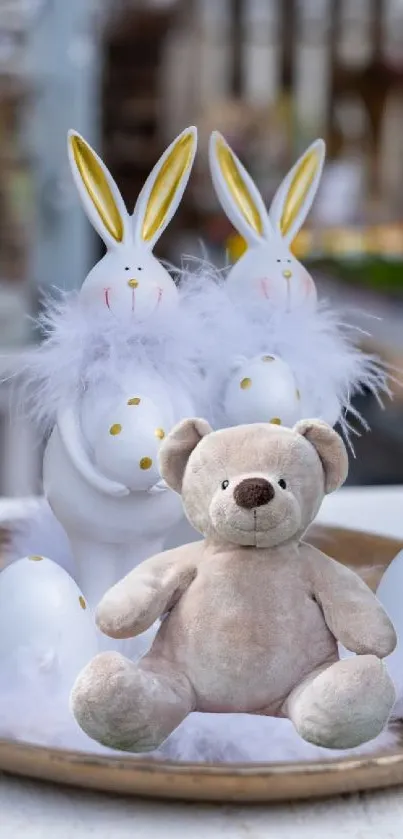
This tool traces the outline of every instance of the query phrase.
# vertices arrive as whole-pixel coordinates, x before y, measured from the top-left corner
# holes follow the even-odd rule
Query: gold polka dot
[[[273,356],[269,355],[266,355],[262,357],[262,361],[265,362],[270,362],[275,360]]]
[[[79,602],[82,609],[85,610],[86,608],[86,602],[83,596],[80,595],[79,598]]]
[[[141,469],[143,470],[147,470],[151,468],[152,464],[152,459],[149,457],[144,457],[140,460],[139,464]]]
[[[130,279],[128,282],[128,286],[132,288],[137,288],[139,284],[137,280],[133,279]]]
[[[281,425],[282,424],[281,419],[277,417],[274,417],[269,420],[270,425],[271,424],[277,425]]]
[[[155,436],[159,439],[161,440],[165,438],[165,431],[161,428],[157,428],[155,431]]]
[[[296,389],[296,396],[297,400],[300,400],[301,397],[299,389]]]
[[[111,426],[109,430],[110,435],[115,436],[121,433],[122,429],[122,428],[121,424],[117,423]]]
[[[39,555],[32,555],[28,557],[32,561],[42,561],[43,559],[43,557]]]
[[[129,406],[134,405],[139,405],[141,401],[140,398],[136,397],[129,399],[127,403]]]
[[[243,378],[240,383],[240,388],[243,389],[247,389],[251,387],[252,385],[252,381],[250,378],[246,377],[247,378]]]

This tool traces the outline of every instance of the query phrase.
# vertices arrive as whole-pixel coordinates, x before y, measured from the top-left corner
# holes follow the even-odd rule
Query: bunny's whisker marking
[[[263,294],[266,299],[269,299],[268,286],[268,281],[267,279],[264,279],[260,280],[260,285],[262,289]]]

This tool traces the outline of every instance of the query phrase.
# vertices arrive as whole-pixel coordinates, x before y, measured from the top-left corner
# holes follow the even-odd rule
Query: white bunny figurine
[[[221,339],[220,369],[210,403],[216,407],[215,425],[230,425],[263,421],[293,426],[298,419],[315,416],[332,426],[340,422],[347,436],[350,429],[346,414],[349,410],[359,417],[355,408],[350,408],[353,394],[369,389],[379,400],[381,392],[390,393],[385,369],[377,358],[362,351],[344,316],[322,302],[318,304],[315,283],[308,272],[292,253],[291,245],[306,218],[320,183],[325,157],[325,145],[321,138],[312,143],[283,179],[267,212],[259,191],[245,168],[220,134],[213,131],[210,141],[209,156],[212,179],[219,200],[230,221],[246,241],[247,250],[229,270],[215,308],[218,313],[211,327]]]
[[[306,218],[319,185],[325,154],[325,143],[319,139],[312,143],[284,178],[267,212],[260,193],[247,171],[221,135],[215,130],[210,137],[209,157],[212,179],[219,200],[230,221],[247,242],[247,250],[229,270],[225,283],[229,301],[241,306],[246,314],[245,333],[255,335],[256,355],[240,354],[231,361],[226,385],[223,389],[223,423],[232,424],[265,421],[291,426],[303,416],[316,415],[332,425],[336,423],[340,413],[339,393],[326,383],[318,389],[304,387],[306,377],[297,378],[296,370],[278,350],[277,346],[299,344],[294,350],[303,357],[303,337],[299,330],[300,325],[316,317],[317,296],[314,282],[306,269],[295,257],[290,249],[292,241]]]
[[[87,215],[107,247],[107,252],[85,279],[77,301],[81,315],[91,325],[93,345],[93,364],[99,367],[98,373],[92,371],[80,397],[61,405],[45,452],[43,472],[45,494],[54,513],[68,535],[77,568],[76,579],[92,607],[100,600],[105,591],[139,562],[162,549],[167,532],[179,522],[182,516],[181,500],[161,482],[157,464],[158,448],[164,436],[178,420],[193,413],[195,408],[179,378],[160,375],[154,358],[150,360],[140,344],[150,324],[158,344],[158,325],[174,319],[179,303],[178,291],[168,272],[153,254],[153,248],[178,207],[191,172],[197,145],[196,129],[190,126],[170,145],[150,174],[140,194],[132,216],[127,211],[119,191],[104,163],[83,138],[72,130],[68,137],[68,150],[73,175]],[[105,331],[109,336],[109,351],[101,350],[97,358],[97,340],[101,348]],[[131,338],[121,358],[119,347],[125,333]],[[129,348],[139,346],[141,351],[131,357]]]
[[[221,135],[215,130],[210,137],[209,156],[212,179],[217,195],[226,214],[234,226],[246,241],[248,248],[227,274],[227,289],[229,294],[249,296],[254,293],[260,300],[270,300],[277,309],[288,311],[301,307],[316,308],[316,288],[311,276],[290,250],[292,242],[307,217],[320,182],[325,156],[325,145],[321,138],[312,143],[288,173],[277,190],[268,212],[260,193],[247,171]]]

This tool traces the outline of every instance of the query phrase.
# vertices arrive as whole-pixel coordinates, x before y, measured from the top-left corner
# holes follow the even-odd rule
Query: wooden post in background
[[[231,72],[229,89],[234,98],[242,98],[244,80],[244,70],[243,63],[244,53],[243,12],[244,4],[243,0],[231,0],[230,5],[230,11],[231,55]]]
[[[93,238],[89,223],[80,207],[69,169],[67,157],[67,130],[73,127],[86,137],[92,145],[99,148],[98,113],[99,84],[98,75],[99,56],[93,2],[78,0],[44,0],[30,25],[27,47],[27,74],[33,87],[33,98],[25,129],[32,165],[35,213],[30,256],[30,280],[40,289],[54,286],[67,290],[80,286],[91,264]]]

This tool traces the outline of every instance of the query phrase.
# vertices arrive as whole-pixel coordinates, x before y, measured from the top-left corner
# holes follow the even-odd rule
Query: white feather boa
[[[53,426],[59,409],[80,401],[83,394],[92,388],[110,393],[119,390],[119,384],[130,371],[133,379],[136,369],[157,372],[174,392],[176,387],[193,397],[198,406],[202,393],[198,364],[195,356],[193,337],[199,327],[198,313],[185,311],[182,299],[172,318],[144,324],[117,320],[109,310],[95,317],[82,304],[78,292],[68,294],[59,294],[57,298],[48,299],[38,320],[43,339],[38,347],[26,354],[20,369],[18,388],[19,402],[45,435]]]
[[[382,394],[390,396],[386,371],[379,359],[362,351],[359,346],[360,331],[349,324],[342,314],[322,300],[315,311],[299,309],[288,313],[278,311],[270,301],[244,297],[236,301],[228,298],[223,274],[215,274],[211,271],[183,272],[182,287],[188,310],[197,321],[197,311],[201,327],[197,336],[204,346],[196,348],[202,358],[209,384],[210,416],[216,428],[226,424],[222,403],[223,385],[228,379],[234,359],[240,356],[252,358],[261,354],[277,355],[289,365],[297,381],[301,393],[308,394],[307,404],[311,406],[310,416],[315,416],[314,406],[319,404],[326,393],[337,399],[340,407],[340,421],[345,434],[349,431],[348,413],[356,417],[366,427],[365,421],[352,406],[352,398],[368,389],[381,402]]]
[[[380,402],[382,394],[389,394],[386,372],[377,358],[362,352],[358,345],[359,332],[347,324],[342,316],[322,301],[314,312],[298,310],[288,313],[278,312],[268,300],[243,299],[235,302],[227,296],[224,274],[203,261],[194,261],[195,267],[179,272],[179,305],[174,315],[156,323],[118,322],[107,309],[102,317],[95,318],[81,306],[79,293],[59,295],[59,299],[48,301],[38,323],[45,337],[40,346],[25,358],[19,400],[44,433],[53,426],[58,408],[79,398],[92,385],[103,386],[112,391],[125,371],[140,367],[157,371],[171,387],[181,387],[191,398],[199,415],[205,416],[215,428],[226,425],[222,402],[223,389],[233,368],[234,360],[240,356],[251,358],[262,353],[278,355],[291,367],[301,392],[308,395],[309,415],[315,415],[315,407],[327,393],[339,401],[342,428],[349,435],[348,413],[358,416],[351,404],[352,397],[368,388]]]

